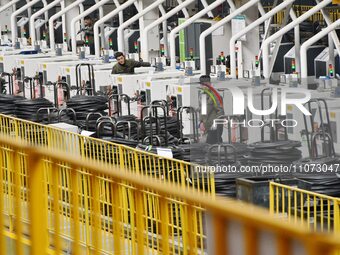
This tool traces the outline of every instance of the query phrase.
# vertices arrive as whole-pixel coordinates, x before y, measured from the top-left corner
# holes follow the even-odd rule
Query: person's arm
[[[116,66],[113,66],[111,74],[118,74]]]
[[[149,62],[135,61],[134,62],[134,67],[150,67],[151,65]]]
[[[149,67],[152,65],[148,62],[140,62],[142,68],[143,67]]]

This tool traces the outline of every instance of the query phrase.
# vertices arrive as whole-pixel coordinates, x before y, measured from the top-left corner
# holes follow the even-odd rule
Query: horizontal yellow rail
[[[268,248],[275,254],[296,254],[296,246],[303,248],[305,254],[315,255],[320,254],[326,255],[332,254],[340,248],[339,236],[315,234],[310,232],[305,228],[281,222],[270,217],[266,211],[234,201],[217,198],[213,201],[210,196],[202,194],[190,187],[179,187],[173,183],[167,183],[121,169],[104,167],[93,161],[55,151],[37,147],[31,147],[25,143],[6,138],[0,136],[0,164],[1,168],[0,181],[0,213],[0,254],[9,254],[13,250],[8,247],[8,239],[15,243],[15,255],[23,255],[26,249],[30,249],[30,254],[61,254],[65,252],[70,254],[231,254],[234,249],[243,249],[246,255],[268,254],[262,250]],[[9,218],[15,221],[11,229],[8,225]]]
[[[66,152],[72,156],[80,157],[84,159],[96,160],[107,166],[115,165],[143,175],[148,175],[163,180],[163,182],[173,182],[180,186],[188,186],[193,187],[199,190],[203,193],[207,193],[214,197],[215,193],[214,174],[199,170],[203,167],[180,160],[166,158],[144,151],[94,138],[83,136],[79,134],[60,129],[53,126],[41,124],[24,120],[1,114],[0,115],[0,133],[18,139],[23,139],[32,145],[50,149],[59,150]]]
[[[339,210],[340,202],[340,198],[331,197],[326,195],[316,193],[294,187],[272,182],[270,184],[270,210],[271,214],[285,218],[290,222],[298,223],[305,226],[309,229],[314,231],[323,232],[340,233],[340,214]]]

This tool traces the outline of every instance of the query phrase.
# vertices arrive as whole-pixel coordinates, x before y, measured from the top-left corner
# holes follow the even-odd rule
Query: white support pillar
[[[19,9],[14,12],[11,16],[11,23],[12,43],[16,43],[15,42],[17,38],[17,16],[19,15],[30,8],[42,0],[33,0],[31,1]]]
[[[322,38],[326,36],[331,32],[340,27],[340,19],[338,19],[338,20],[331,24],[327,27],[318,33],[302,44],[301,49],[301,78],[302,80],[306,80],[308,77],[307,52],[308,48]],[[322,1],[327,1],[325,0],[324,0]]]
[[[156,1],[145,8],[140,12],[125,22],[119,27],[117,32],[118,38],[118,51],[125,52],[124,39],[124,29],[125,29],[139,19],[147,14],[151,12],[158,6],[164,2],[166,1],[164,0],[158,0]],[[142,30],[140,28],[140,34]]]
[[[31,43],[33,46],[36,41],[36,38],[35,19],[37,19],[40,15],[48,13],[48,9],[49,10],[59,4],[62,0],[55,0],[43,8],[32,15],[29,21],[30,31]],[[47,20],[44,21],[47,22]]]
[[[98,57],[100,57],[100,52],[99,33],[99,26],[100,26],[123,10],[137,1],[135,0],[128,0],[128,1],[121,5],[105,16],[101,19],[97,21],[94,25],[94,37],[95,55]]]
[[[11,27],[10,18],[11,14],[15,11],[16,11],[16,3],[20,2],[18,1],[20,0],[11,0],[13,1],[8,1],[8,3],[2,3],[2,5],[0,7],[0,18],[1,22],[0,27],[1,30],[4,30],[6,26],[9,28]]]
[[[185,28],[194,22],[198,19],[202,17],[206,14],[210,12],[217,7],[222,4],[225,0],[216,0],[206,8],[202,10],[171,31],[169,38],[170,40],[170,58],[171,68],[175,69],[176,67],[176,42],[175,44],[176,34],[178,33]]]
[[[183,3],[177,6],[166,14],[146,27],[144,29],[141,34],[141,41],[142,39],[141,48],[141,56],[144,61],[149,61],[149,47],[148,32],[153,28],[157,26],[165,20],[169,18],[177,13],[184,8],[190,4],[194,2],[194,0],[185,0]]]
[[[228,23],[235,17],[259,2],[259,0],[252,0],[233,11],[228,15],[224,18],[203,32],[200,36],[199,42],[200,50],[200,63],[201,73],[202,75],[206,74],[206,45],[205,40],[207,36],[219,28],[223,26]]]
[[[86,0],[78,0],[76,1],[64,8],[59,12],[52,16],[49,20],[49,32],[50,44],[50,48],[53,49],[55,48],[55,40],[54,31],[54,27],[53,25],[55,20],[72,10],[75,9],[79,12],[79,9],[77,8],[81,3],[85,1]]]
[[[77,46],[76,39],[76,34],[77,36],[76,27],[76,22],[85,17],[93,12],[97,10],[102,6],[110,1],[111,0],[102,0],[96,4],[92,6],[88,9],[79,15],[75,17],[71,20],[71,41],[72,53],[75,54],[76,54],[77,50],[76,44]]]
[[[169,51],[168,45],[168,41],[167,24],[167,20],[164,20],[162,23],[163,37],[165,52],[165,56],[167,56]],[[159,5],[159,9],[162,16],[166,15],[166,12],[163,6],[164,5]]]
[[[311,9],[300,16],[296,19],[268,38],[263,42],[263,74],[265,78],[269,78],[270,77],[269,56],[269,47],[270,43],[289,31],[299,24],[301,23],[320,10],[325,7],[333,1],[331,0],[323,0],[323,1],[315,6]],[[302,63],[301,61],[301,73],[302,71]]]
[[[262,23],[280,11],[286,8],[294,2],[296,0],[286,0],[279,5],[274,8],[258,19],[252,23],[235,35],[230,39],[230,66],[231,76],[232,78],[236,78],[236,55],[235,44],[237,40]]]

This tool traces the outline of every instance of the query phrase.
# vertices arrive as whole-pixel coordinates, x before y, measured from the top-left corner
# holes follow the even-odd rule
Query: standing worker
[[[137,67],[149,67],[152,65],[151,64],[147,62],[137,61],[129,59],[126,59],[125,55],[121,52],[116,52],[115,55],[116,61],[117,59],[117,64],[113,67],[112,72],[112,74],[134,74],[134,69]]]
[[[80,43],[78,43],[78,46],[88,46],[90,49],[90,54],[93,55],[95,54],[94,39],[94,35],[93,26],[94,22],[92,18],[90,16],[86,16],[84,19],[84,23],[85,27],[78,32],[78,34],[82,32],[84,32],[84,37],[85,41],[83,41]]]
[[[200,76],[200,81],[202,93],[207,97],[206,104],[206,112],[202,114],[202,104],[200,111],[201,112],[199,128],[203,134],[203,141],[209,144],[219,144],[223,142],[222,137],[223,129],[223,125],[217,124],[215,122],[220,116],[224,115],[223,102],[222,98],[216,90],[212,87],[211,82],[210,76],[206,75]]]

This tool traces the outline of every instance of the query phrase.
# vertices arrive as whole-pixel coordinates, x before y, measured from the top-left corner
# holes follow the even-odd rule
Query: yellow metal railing
[[[312,192],[294,187],[272,182],[270,184],[270,212],[274,215],[279,215],[291,222],[306,225],[307,229],[310,229],[314,231],[327,232],[340,233],[340,213],[339,209],[340,203],[340,198],[337,198]]]
[[[272,219],[266,211],[234,201],[217,198],[213,201],[209,195],[204,195],[189,187],[179,187],[171,183],[167,183],[121,169],[104,167],[96,162],[59,152],[37,147],[30,147],[25,143],[6,138],[0,136],[0,164],[1,168],[0,181],[0,213],[0,254],[11,254],[22,255],[29,250],[31,254],[178,254],[232,254],[234,249],[243,249],[245,255],[270,254],[286,255],[303,253],[313,255],[330,255],[340,248],[340,241],[338,236],[311,233],[306,228],[285,223]],[[268,246],[271,253],[263,252]],[[14,221],[12,227],[7,223]],[[295,253],[298,246],[299,253]]]
[[[300,16],[315,6],[294,5],[292,7],[296,13],[297,16]],[[282,24],[282,23],[284,19],[284,11],[279,12],[273,16],[273,22],[271,23],[278,24]],[[338,9],[331,9],[333,10],[329,10],[329,15],[332,21],[337,21],[335,20],[340,19],[340,10]],[[321,12],[318,12],[313,15],[307,19],[308,21],[317,22],[315,21],[323,22],[324,18]],[[270,6],[265,6],[264,8],[267,13],[269,11],[273,8]]]
[[[181,186],[188,186],[196,188],[203,193],[207,193],[214,197],[215,193],[214,177],[212,173],[205,171],[202,166],[196,165],[180,160],[166,158],[144,151],[94,138],[83,136],[79,134],[70,132],[50,126],[24,120],[0,114],[0,133],[10,136],[17,139],[23,139],[33,145],[45,148],[64,151],[73,156],[79,156],[83,159],[87,159],[96,160],[107,166],[115,165],[143,175],[148,175],[162,180],[165,182],[174,182]]]

